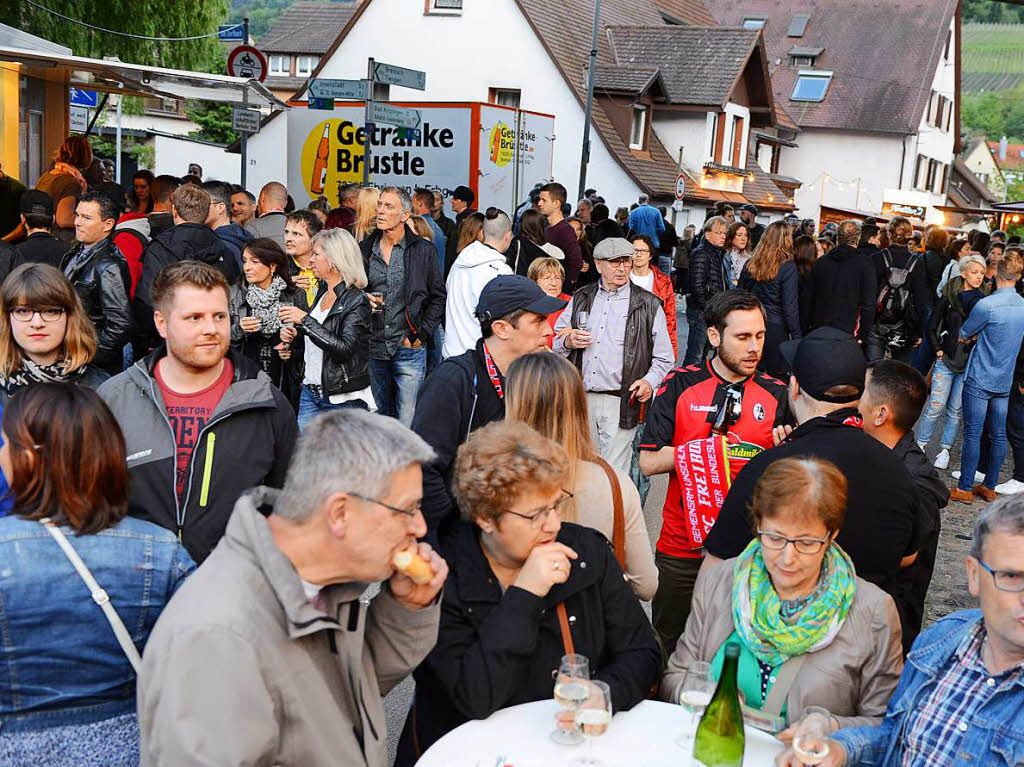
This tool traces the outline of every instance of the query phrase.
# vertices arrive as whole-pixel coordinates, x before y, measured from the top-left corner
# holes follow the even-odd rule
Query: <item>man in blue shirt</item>
[[[665,230],[665,223],[659,211],[648,203],[649,197],[645,194],[641,194],[638,199],[639,205],[629,214],[628,223],[629,228],[635,235],[646,235],[652,239],[655,249],[660,245],[659,234]]]
[[[970,504],[975,494],[991,502],[996,496],[994,489],[1007,449],[1006,426],[1009,397],[1017,355],[1024,332],[1024,299],[1016,293],[1015,286],[1024,268],[1024,256],[1019,248],[1009,248],[996,270],[996,289],[993,294],[979,301],[960,330],[960,341],[977,338],[965,371],[962,401],[964,432],[959,485],[951,491],[951,500]],[[978,465],[982,433],[987,419],[989,427],[990,448],[984,483],[972,486]]]

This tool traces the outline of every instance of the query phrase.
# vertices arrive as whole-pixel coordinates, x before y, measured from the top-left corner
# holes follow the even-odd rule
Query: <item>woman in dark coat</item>
[[[452,571],[444,592],[437,644],[415,673],[415,701],[400,740],[396,767],[411,767],[422,752],[448,732],[471,719],[483,719],[502,708],[553,697],[553,674],[567,650],[559,627],[558,606],[564,604],[575,650],[589,659],[591,678],[610,684],[614,712],[630,709],[645,698],[659,672],[659,649],[650,624],[624,576],[606,539],[592,529],[561,522],[561,515],[571,496],[565,490],[569,463],[561,447],[520,422],[497,421],[475,431],[457,453],[454,490],[464,521],[442,539],[441,550]]]
[[[531,208],[522,214],[519,231],[517,236],[513,238],[506,252],[506,260],[513,272],[522,276],[527,276],[530,264],[536,259],[549,257],[548,253],[540,248],[546,241],[544,237],[544,217],[538,210]]]

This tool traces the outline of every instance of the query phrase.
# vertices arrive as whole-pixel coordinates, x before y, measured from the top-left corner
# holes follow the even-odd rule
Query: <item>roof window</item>
[[[823,101],[833,75],[832,71],[806,70],[801,70],[798,74],[790,99],[794,101],[815,102]]]
[[[810,18],[810,14],[802,13],[795,13],[792,17],[790,25],[787,31],[787,37],[803,37]]]
[[[766,17],[762,16],[745,16],[742,23],[742,27],[749,29],[762,29],[766,23]]]

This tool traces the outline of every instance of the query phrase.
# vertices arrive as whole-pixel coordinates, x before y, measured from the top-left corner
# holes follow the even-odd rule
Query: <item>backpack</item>
[[[904,269],[893,266],[889,250],[885,248],[882,252],[886,270],[885,281],[878,295],[876,321],[881,324],[911,328],[916,326],[918,318],[910,283],[911,276],[920,259],[917,254],[910,254],[910,261]]]

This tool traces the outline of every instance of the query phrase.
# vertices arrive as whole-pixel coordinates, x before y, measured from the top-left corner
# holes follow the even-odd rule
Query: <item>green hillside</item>
[[[962,61],[962,88],[965,93],[976,93],[1013,90],[1019,87],[1024,80],[1024,24],[990,24],[971,23],[963,25]]]

